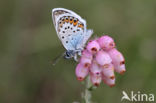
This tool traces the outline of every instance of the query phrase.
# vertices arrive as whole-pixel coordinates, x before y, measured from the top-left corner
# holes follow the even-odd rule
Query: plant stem
[[[90,79],[90,76],[88,76],[86,80],[86,86],[84,95],[85,103],[91,103],[91,95],[92,97],[91,93],[92,89],[90,89],[92,86]]]

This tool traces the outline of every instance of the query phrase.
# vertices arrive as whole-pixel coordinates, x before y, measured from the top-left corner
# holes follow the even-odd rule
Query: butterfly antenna
[[[65,53],[61,53],[63,54],[59,55],[53,60],[51,62],[53,66],[57,64],[56,63],[65,55]]]

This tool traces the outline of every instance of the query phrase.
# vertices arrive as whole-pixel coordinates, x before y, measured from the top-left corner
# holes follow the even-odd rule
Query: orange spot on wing
[[[78,27],[83,28],[84,27],[83,24],[79,24]]]
[[[76,26],[78,22],[79,21],[77,21],[72,24],[75,26]]]
[[[73,23],[73,19],[70,19],[70,23],[72,24]]]
[[[63,23],[59,24],[59,28],[60,26],[62,29],[63,24],[61,24]]]
[[[65,19],[62,19],[63,22],[65,22]]]
[[[65,22],[69,23],[67,22],[69,22],[69,18],[64,20],[66,21]]]

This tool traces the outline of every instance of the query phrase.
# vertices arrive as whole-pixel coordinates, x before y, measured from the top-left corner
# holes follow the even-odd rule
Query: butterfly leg
[[[77,63],[78,61],[78,57],[76,53],[74,56],[74,59]]]
[[[82,54],[83,49],[81,48],[79,49],[76,50],[76,51],[79,56],[83,55]]]
[[[75,53],[74,58],[74,60],[78,62],[79,61],[78,56],[78,55],[81,56],[82,55],[81,51],[82,53],[82,49],[79,49],[75,50],[75,51],[74,55]]]
[[[81,51],[79,51],[78,54],[80,57],[82,55]]]

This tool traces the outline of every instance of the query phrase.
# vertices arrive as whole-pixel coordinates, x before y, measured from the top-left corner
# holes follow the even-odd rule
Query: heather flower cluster
[[[93,84],[94,85],[98,87],[102,80],[105,84],[106,84],[111,87],[115,85],[115,78],[114,71],[118,72],[118,73],[122,74],[126,71],[125,68],[125,61],[123,56],[116,48],[114,40],[109,36],[105,35],[101,37],[91,41],[87,44],[86,49],[83,50],[82,55],[80,59],[79,63],[76,68],[76,74],[77,78],[79,81],[83,81],[87,75],[90,75],[90,79]]]

